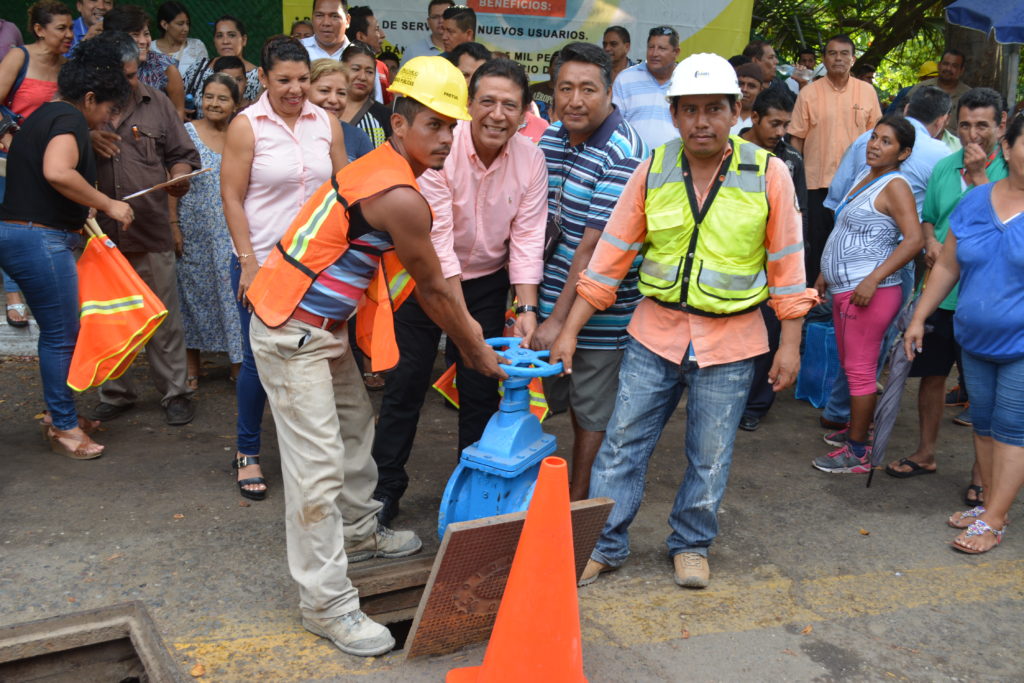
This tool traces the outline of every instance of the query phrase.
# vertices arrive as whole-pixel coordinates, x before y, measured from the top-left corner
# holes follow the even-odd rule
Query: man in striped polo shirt
[[[611,58],[596,45],[574,42],[557,53],[554,65],[554,105],[559,121],[550,127],[539,142],[545,157],[549,175],[548,217],[562,229],[557,249],[546,264],[540,291],[540,315],[542,322],[526,342],[534,349],[547,349],[554,342],[576,297],[575,285],[580,274],[586,267],[625,184],[636,167],[649,156],[649,148],[612,103]],[[568,399],[574,431],[573,458],[570,495],[574,501],[588,497],[590,470],[612,411],[618,383],[618,370],[627,336],[626,327],[639,298],[635,268],[622,280],[615,303],[593,316],[580,332],[572,376],[545,380],[545,391],[552,405],[564,405]]]
[[[623,70],[614,80],[613,100],[627,122],[634,127],[648,146],[652,149],[676,137],[677,133],[668,106],[666,95],[675,64],[680,52],[678,33],[671,26],[659,26],[651,29],[647,40],[646,61]]]

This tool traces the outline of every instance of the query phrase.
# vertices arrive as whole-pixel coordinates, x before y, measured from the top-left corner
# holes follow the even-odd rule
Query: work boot
[[[105,422],[113,420],[134,408],[134,404],[122,405],[118,405],[102,402],[95,406],[90,415],[90,419],[96,421]]]
[[[346,545],[345,550],[349,563],[361,562],[376,557],[390,559],[404,557],[414,554],[422,548],[422,543],[414,531],[395,531],[378,523],[375,532],[363,540]]]
[[[674,574],[674,580],[680,586],[688,588],[698,589],[707,587],[709,583],[709,566],[707,558],[695,552],[684,552],[673,556]]]
[[[348,654],[367,657],[385,654],[394,648],[396,641],[386,627],[373,621],[361,611],[357,609],[335,618],[318,618],[302,616],[302,625],[309,631],[330,641],[342,651]]]
[[[180,396],[170,399],[164,408],[166,423],[171,426],[182,426],[188,424],[194,419],[195,413],[195,405],[192,399]]]
[[[578,586],[583,587],[591,584],[595,582],[601,573],[613,571],[618,568],[595,561],[589,558],[587,564],[578,582]]]

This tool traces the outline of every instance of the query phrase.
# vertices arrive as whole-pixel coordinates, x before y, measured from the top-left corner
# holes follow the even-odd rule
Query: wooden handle
[[[95,218],[87,218],[85,225],[85,230],[90,236],[94,236],[98,237],[103,234],[103,230],[99,225]]]

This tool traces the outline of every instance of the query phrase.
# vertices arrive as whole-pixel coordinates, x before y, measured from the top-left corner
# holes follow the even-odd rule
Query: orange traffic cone
[[[472,682],[584,682],[579,614],[566,462],[562,458],[548,457],[542,461],[538,479],[482,666],[456,669],[449,672],[446,679],[449,683]]]

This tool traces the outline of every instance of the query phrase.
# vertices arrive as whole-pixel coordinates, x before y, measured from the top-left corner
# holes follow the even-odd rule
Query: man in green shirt
[[[940,161],[934,168],[928,183],[922,211],[922,225],[926,240],[926,264],[930,269],[938,258],[950,226],[949,218],[963,196],[975,187],[1007,177],[1007,168],[998,144],[1006,124],[1006,108],[1002,95],[988,88],[973,88],[959,98],[957,131],[963,148]],[[921,378],[918,401],[920,432],[918,448],[911,456],[889,464],[886,469],[888,474],[900,478],[936,472],[935,447],[944,404],[945,380],[960,351],[953,335],[953,314],[956,307],[958,287],[954,288],[927,322],[932,329],[923,340],[923,352],[918,354],[911,368],[910,376]],[[976,495],[969,504],[981,504],[980,472],[975,461],[971,487]]]

